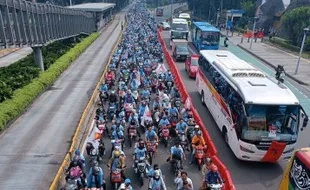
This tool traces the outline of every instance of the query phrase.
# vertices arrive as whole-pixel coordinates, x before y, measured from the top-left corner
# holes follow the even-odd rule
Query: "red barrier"
[[[225,183],[223,190],[235,190],[235,188],[233,183],[229,172],[226,167],[219,159],[216,155],[217,155],[217,151],[215,146],[211,138],[200,117],[198,113],[192,104],[192,102],[190,98],[191,105],[191,109],[193,113],[193,116],[198,125],[199,125],[202,132],[207,145],[207,156],[212,157],[212,161],[217,165],[219,169],[219,173],[220,173]],[[188,97],[190,97],[186,89],[182,79],[174,61],[169,52],[159,31],[158,32],[158,37],[161,44],[163,48],[165,57],[175,80],[175,83],[179,90],[183,100],[184,105]]]

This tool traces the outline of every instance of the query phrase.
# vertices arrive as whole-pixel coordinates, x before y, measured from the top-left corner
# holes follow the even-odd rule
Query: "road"
[[[251,190],[255,189],[274,190],[278,189],[279,184],[281,180],[282,174],[286,166],[286,162],[276,163],[277,164],[244,162],[237,159],[222,138],[221,133],[213,119],[208,109],[200,104],[200,97],[195,86],[195,81],[189,78],[184,69],[184,62],[177,62],[176,64],[180,72],[182,78],[187,90],[191,97],[194,105],[200,115],[205,126],[210,134],[213,141],[218,151],[218,156],[222,162],[226,165],[238,190]],[[274,77],[274,72],[265,65],[238,47],[231,44],[229,44],[228,50],[232,52],[241,58],[261,69],[269,75]],[[302,86],[293,81],[288,79],[285,83],[296,95],[307,112],[310,113],[310,104],[307,92],[304,91]],[[300,137],[297,144],[297,148],[306,147],[309,145],[308,135],[310,132],[309,125],[304,131],[300,133]],[[165,31],[163,34],[167,47],[169,47],[169,32]],[[166,8],[163,12],[168,14],[163,16],[167,18],[170,16],[169,7]],[[190,44],[190,51],[197,53],[197,50]],[[220,43],[223,44],[223,39]]]
[[[9,53],[0,58],[0,67],[5,67],[10,65],[26,57],[27,56],[33,52],[31,51],[33,51],[31,47],[24,47],[26,48],[22,48],[14,52]]]
[[[72,136],[80,119],[82,112],[91,96],[94,89],[103,71],[113,47],[117,40],[121,29],[120,22],[124,20],[124,15],[127,11],[123,11],[118,14],[113,22],[89,48],[75,61],[71,65],[49,89],[39,97],[27,111],[27,112],[17,119],[0,137],[0,190],[25,189],[48,189],[67,152],[70,145]]]
[[[161,142],[159,145],[158,151],[153,160],[153,164],[159,164],[160,168],[163,173],[163,177],[166,184],[168,190],[177,189],[173,182],[174,180],[174,176],[172,171],[170,167],[170,163],[167,163],[166,160],[168,157],[170,151],[170,147],[173,146],[173,142],[170,142],[167,149]],[[127,167],[125,171],[126,177],[131,179],[132,183],[133,189],[138,190],[143,190],[147,189],[148,182],[146,178],[144,181],[144,186],[140,186],[137,178],[132,167],[133,163],[132,153],[134,152],[134,148],[130,148],[128,141],[126,141],[124,151],[127,157],[126,162]],[[201,180],[201,173],[195,165],[191,166],[188,165],[190,159],[189,152],[186,152],[187,156],[187,160],[183,164],[184,170],[188,172],[189,176],[192,180],[194,185],[195,190],[200,188]],[[100,167],[102,167],[104,171],[105,177],[107,184],[107,189],[111,189],[111,185],[109,181],[109,172],[107,166],[106,166],[110,155],[111,147],[111,143],[109,138],[105,137],[103,141],[105,145],[107,154],[103,158],[103,159],[100,163]],[[173,8],[179,7],[181,5],[175,4]],[[86,160],[89,160],[85,152],[85,154]],[[169,66],[165,63],[166,69]],[[107,126],[109,127],[112,125],[110,124]],[[125,132],[126,137],[127,132]]]

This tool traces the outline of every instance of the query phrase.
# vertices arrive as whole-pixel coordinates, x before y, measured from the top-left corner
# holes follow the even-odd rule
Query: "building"
[[[97,30],[99,30],[105,26],[112,18],[114,11],[115,4],[113,3],[87,3],[83,4],[79,4],[71,6],[68,6],[68,8],[77,9],[84,10],[82,11],[88,12],[93,14],[95,19],[95,23],[97,27]]]

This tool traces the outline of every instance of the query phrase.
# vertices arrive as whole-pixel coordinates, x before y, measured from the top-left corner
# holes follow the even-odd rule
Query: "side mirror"
[[[307,126],[308,122],[309,119],[307,115],[306,115],[303,121],[303,123],[302,127],[305,128]]]

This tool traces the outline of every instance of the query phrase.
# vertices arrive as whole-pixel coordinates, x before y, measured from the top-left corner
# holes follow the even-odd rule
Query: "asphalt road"
[[[113,22],[89,48],[75,61],[71,65],[49,89],[39,97],[27,111],[27,112],[17,119],[0,137],[0,190],[25,189],[48,189],[70,145],[72,136],[80,119],[82,112],[91,96],[94,89],[103,71],[113,47],[117,40],[121,29],[120,20],[124,20],[124,10],[118,14]]]
[[[182,78],[187,90],[191,97],[194,105],[200,115],[205,126],[210,134],[213,141],[218,151],[218,156],[222,162],[226,165],[231,174],[234,183],[238,190],[253,190],[255,189],[274,190],[278,189],[279,184],[281,180],[283,171],[284,171],[287,163],[283,162],[274,164],[264,163],[257,163],[241,161],[236,158],[233,153],[223,140],[221,133],[208,109],[200,103],[200,97],[195,86],[195,80],[189,78],[184,68],[185,62],[177,62],[176,64],[180,72]],[[229,44],[228,50],[229,50],[241,58],[258,67],[268,74],[272,76],[274,75],[272,70],[268,69],[265,65],[236,46]],[[310,133],[309,124],[308,127],[301,133],[297,144],[297,148],[305,147],[309,145],[308,134]],[[303,91],[300,85],[293,81],[289,81],[289,84],[286,83],[293,92],[295,93],[298,98],[301,96],[300,91]],[[164,30],[163,35],[167,46],[169,49],[169,32]],[[302,105],[307,108],[310,106],[309,98],[305,98],[301,100]],[[168,18],[170,13],[170,6],[164,8],[164,17]],[[190,51],[193,53],[198,53],[194,46],[189,42]],[[220,42],[223,46],[223,41]],[[222,46],[221,49],[225,49]]]
[[[165,182],[167,189],[170,190],[177,189],[173,182],[175,177],[170,166],[170,163],[167,163],[166,160],[170,152],[170,147],[173,146],[173,141],[171,141],[166,149],[163,144],[159,143],[158,151],[153,160],[153,164],[159,164],[160,168],[163,173],[163,178]],[[127,157],[126,162],[127,167],[125,171],[126,177],[131,179],[132,183],[133,189],[138,190],[147,190],[148,181],[145,177],[144,186],[141,187],[132,167],[133,163],[133,158],[132,153],[134,152],[134,148],[131,148],[130,149],[128,139],[125,143],[124,151]],[[186,151],[187,156],[187,160],[183,164],[183,169],[188,172],[189,176],[192,180],[194,185],[195,190],[200,188],[201,181],[202,177],[201,178],[201,173],[196,165],[189,166],[189,162],[190,158],[189,155],[190,155],[188,151]],[[109,179],[110,173],[106,165],[110,156],[111,147],[111,143],[109,137],[105,137],[103,142],[104,142],[106,149],[106,155],[104,155],[103,159],[100,163],[100,167],[102,167],[104,171],[104,177],[107,183],[107,189],[111,189],[111,185]],[[176,8],[180,6],[179,4],[174,4],[173,7]],[[86,160],[89,160],[85,152],[85,154]],[[127,134],[127,132],[125,129],[125,138]],[[165,63],[166,69],[169,66]],[[112,124],[108,124],[109,129]]]

